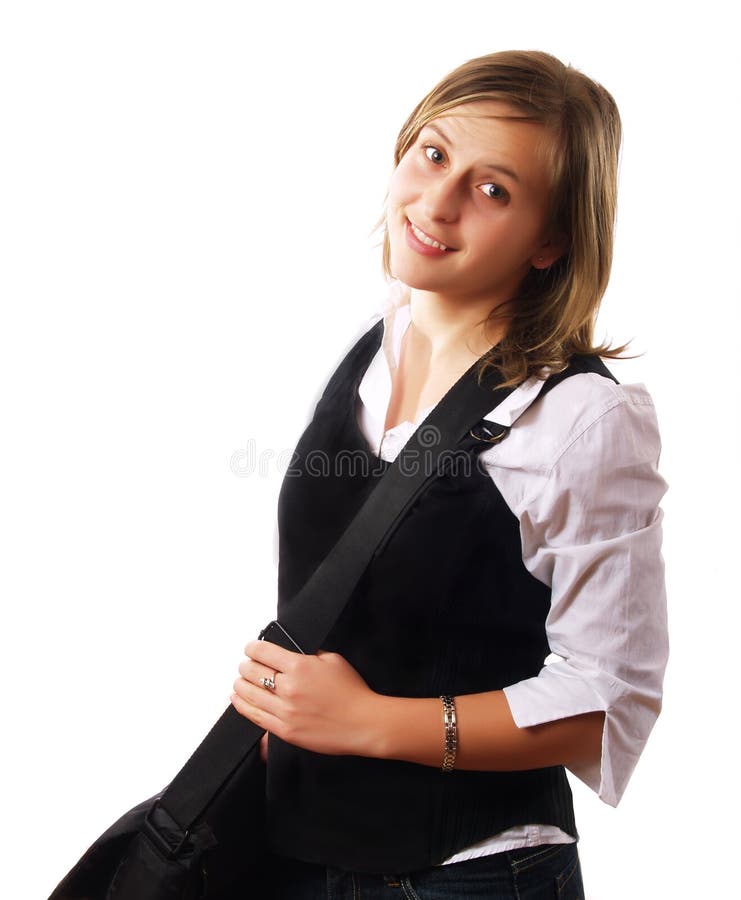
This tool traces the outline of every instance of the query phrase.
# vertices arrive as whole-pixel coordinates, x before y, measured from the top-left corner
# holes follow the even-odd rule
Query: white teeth
[[[447,250],[446,246],[434,240],[428,236],[418,228],[414,224],[410,222],[411,229],[419,241],[427,245],[443,250]]]

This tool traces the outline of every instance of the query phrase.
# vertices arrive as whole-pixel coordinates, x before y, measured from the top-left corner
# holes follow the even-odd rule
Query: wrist
[[[381,759],[390,757],[393,728],[394,707],[389,701],[395,699],[386,695],[374,693],[369,701],[364,715],[363,732],[363,747],[359,754],[372,758]]]
[[[378,702],[375,708],[375,718],[371,743],[372,751],[369,755],[379,758],[411,762],[438,767],[442,765],[445,745],[444,724],[440,698],[411,698],[377,695]]]

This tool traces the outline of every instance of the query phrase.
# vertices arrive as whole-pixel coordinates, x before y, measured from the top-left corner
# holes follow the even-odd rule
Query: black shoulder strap
[[[601,358],[595,355],[579,355],[571,356],[567,366],[564,370],[548,377],[545,382],[538,396],[539,400],[553,388],[567,378],[575,374],[594,373],[610,379],[615,383],[619,383],[617,378],[611,373]]]
[[[507,396],[514,388],[499,388],[502,378],[492,370],[480,384],[477,376],[478,360],[453,386],[415,431],[331,551],[289,605],[282,620],[270,623],[259,636],[294,651],[312,653],[317,650],[339,616],[376,550],[395,528],[427,484],[440,473],[445,456],[480,419]],[[240,715],[230,705],[159,799],[159,805],[185,832],[194,824],[265,732]],[[377,339],[376,324],[350,352],[357,352],[364,341]]]

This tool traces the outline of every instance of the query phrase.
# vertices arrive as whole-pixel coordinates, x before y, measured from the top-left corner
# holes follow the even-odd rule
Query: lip
[[[443,241],[422,229],[415,223],[415,227],[431,239],[446,246],[446,250],[431,246],[420,241],[415,235],[412,229],[412,222],[406,217],[405,224],[405,232],[407,244],[413,249],[422,255],[431,256],[444,256],[451,252],[454,252],[455,248],[450,247]]]

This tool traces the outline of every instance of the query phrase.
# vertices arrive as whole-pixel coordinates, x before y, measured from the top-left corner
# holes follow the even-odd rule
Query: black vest
[[[527,572],[523,564],[518,522],[488,474],[477,462],[478,454],[490,445],[468,434],[457,446],[453,464],[427,488],[371,563],[322,649],[341,653],[376,692],[395,696],[428,697],[493,691],[538,674],[549,651],[544,625],[550,603],[550,589]],[[267,767],[268,830],[271,849],[284,856],[366,872],[403,872],[434,865],[465,847],[514,825],[551,824],[577,836],[570,790],[563,766],[519,772],[441,772],[438,768],[397,761],[317,754],[294,747],[271,736]],[[330,550],[390,463],[375,457],[357,423],[358,384],[380,345],[384,324],[378,321],[349,352],[329,382],[298,445],[281,489],[278,505],[279,545],[278,616]],[[563,372],[548,381],[541,393],[576,371],[594,371],[612,378],[598,358],[579,357]]]

